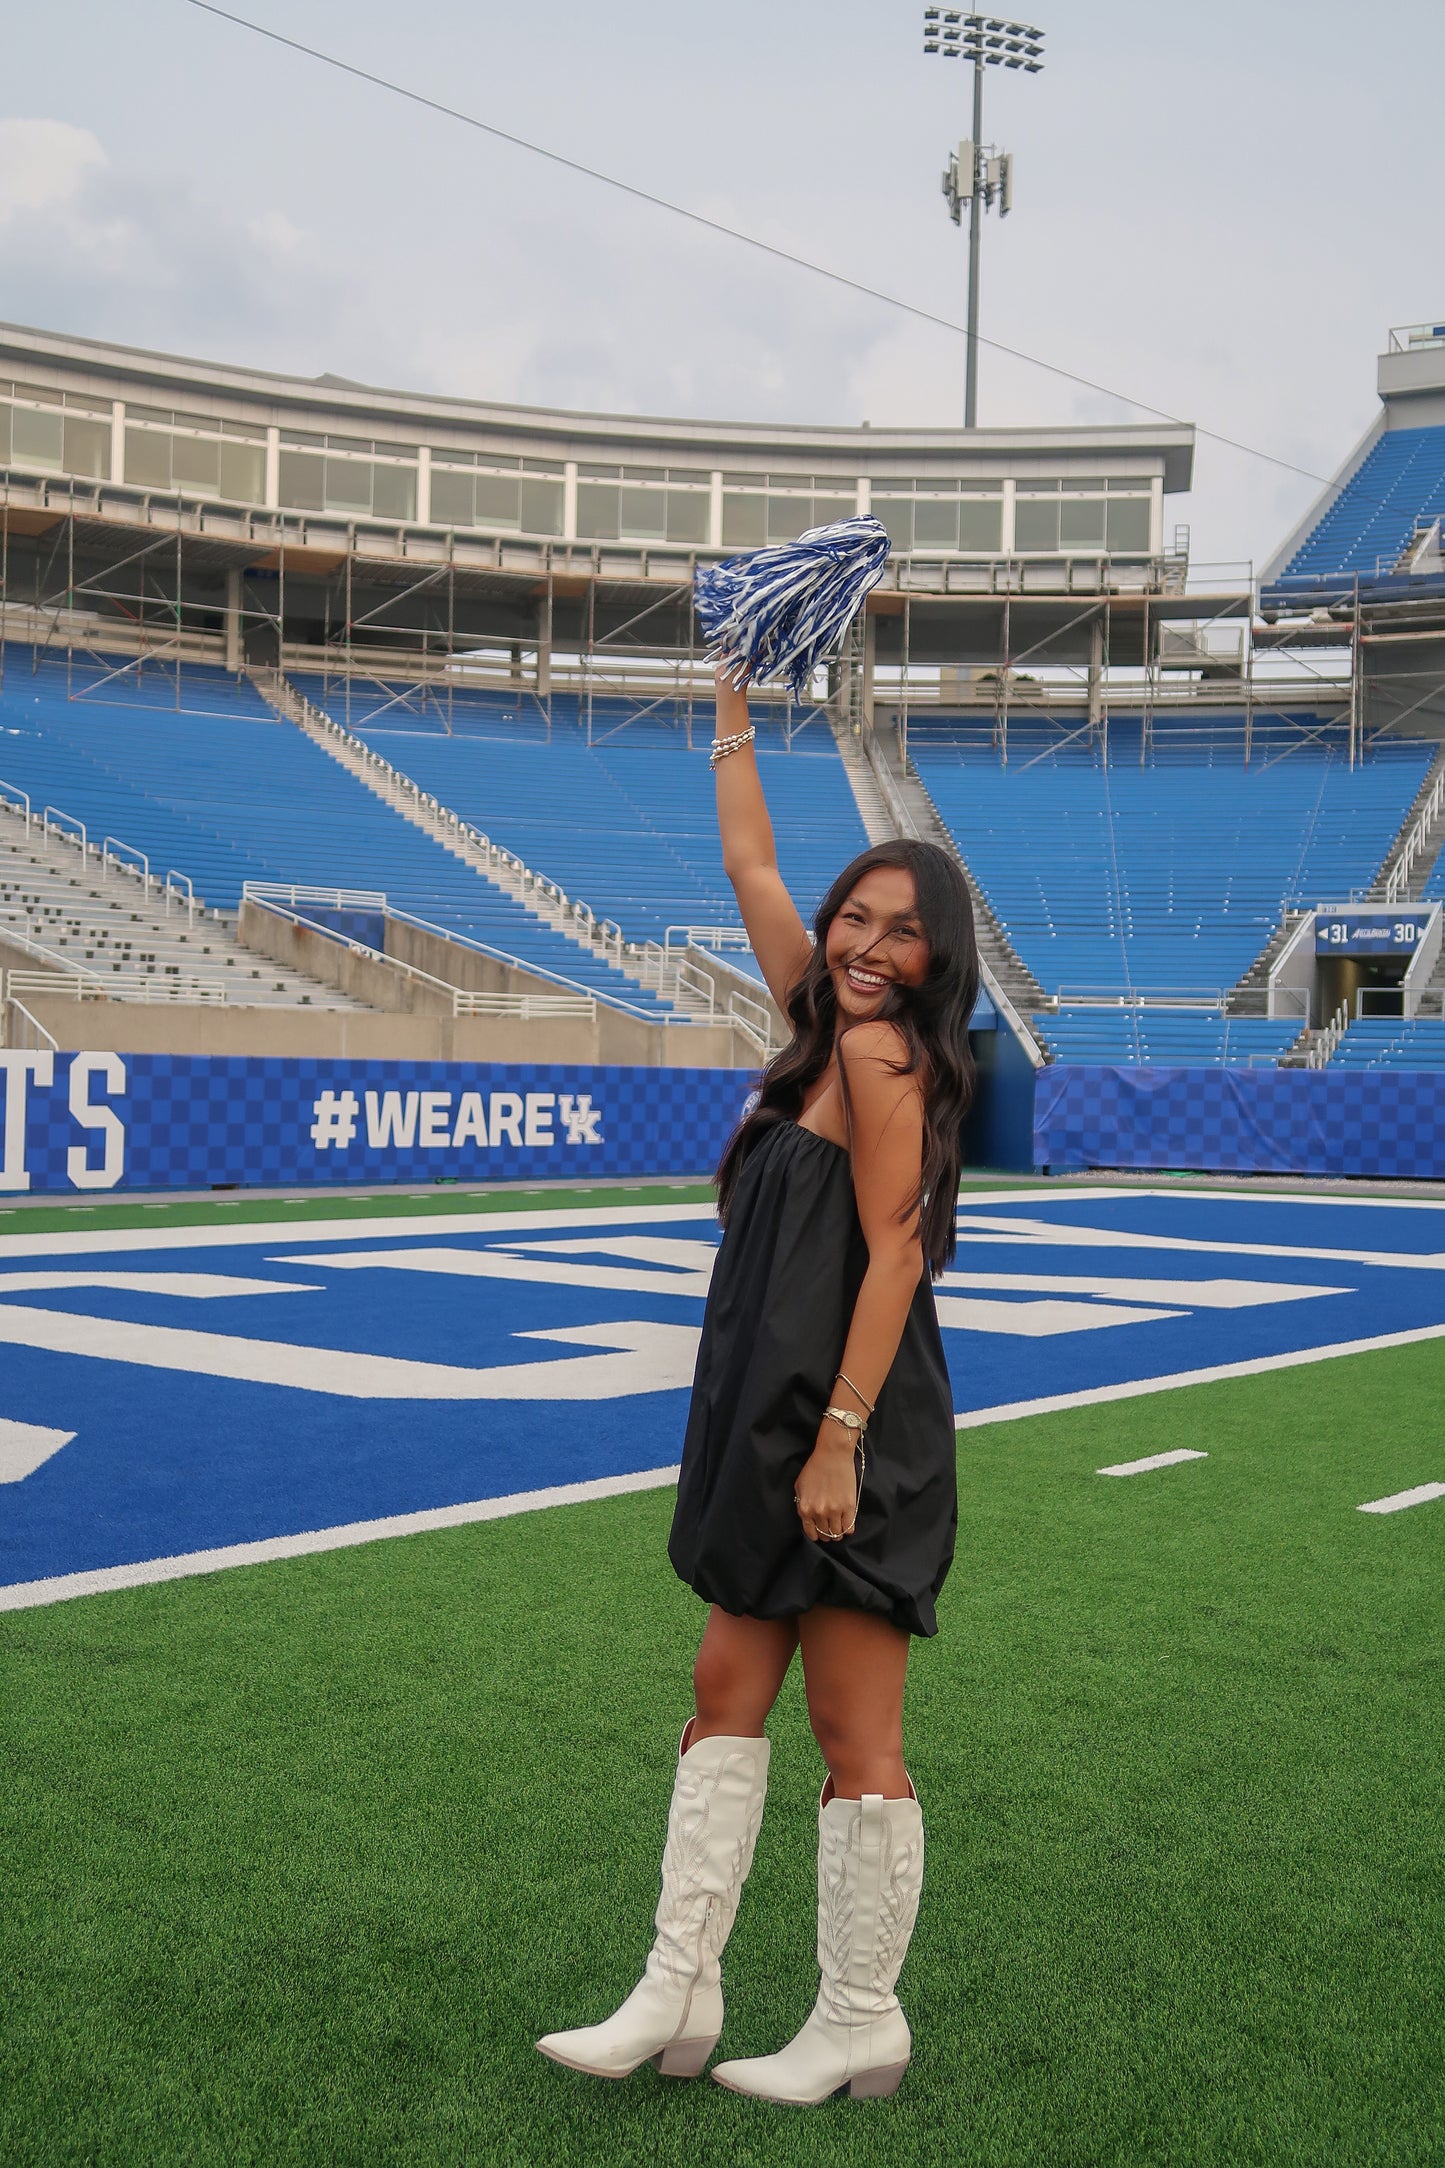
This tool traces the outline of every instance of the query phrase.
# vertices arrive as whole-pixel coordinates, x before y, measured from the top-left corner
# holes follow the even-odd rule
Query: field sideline
[[[616,2088],[571,2077],[534,2056],[535,2032],[602,2014],[631,1985],[647,1941],[669,1776],[701,1608],[667,1568],[665,1489],[0,1616],[0,1814],[8,1895],[0,1920],[0,2158],[18,2163],[613,2162],[1108,2164],[1428,2164],[1442,2159],[1445,1897],[1441,1853],[1444,1502],[1382,1517],[1355,1508],[1444,1471],[1439,1440],[1445,1342],[1435,1341],[960,1432],[961,1539],[936,1641],[917,1649],[908,1751],[929,1824],[929,1880],[902,1991],[917,2034],[916,2062],[897,2100],[788,2114],[646,2072]],[[774,1720],[774,1786],[728,1961],[727,2053],[761,2052],[791,2032],[811,2001],[813,1809],[819,1770],[794,1679]],[[99,1206],[84,1224],[153,1225],[166,1214],[265,1216],[245,1205]],[[1116,1482],[1097,1468],[1185,1446],[1209,1457]],[[63,1207],[0,1213],[3,1232],[78,1224]]]

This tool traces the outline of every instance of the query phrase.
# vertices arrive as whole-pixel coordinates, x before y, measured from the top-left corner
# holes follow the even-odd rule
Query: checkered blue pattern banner
[[[1178,1069],[1058,1065],[1043,1070],[1036,1078],[1034,1164],[1056,1172],[1099,1167],[1432,1179],[1445,1178],[1445,1073],[1395,1070]]]
[[[574,1180],[602,1176],[710,1173],[755,1081],[739,1070],[229,1058],[9,1051],[0,1056],[0,1191],[37,1193],[410,1182],[439,1179]]]

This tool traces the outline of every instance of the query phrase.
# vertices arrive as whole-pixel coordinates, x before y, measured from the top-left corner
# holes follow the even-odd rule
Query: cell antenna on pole
[[[980,242],[983,210],[997,206],[1001,218],[1011,210],[1013,197],[1013,157],[982,140],[983,70],[993,65],[1034,74],[1042,71],[1043,32],[1030,25],[929,5],[923,19],[925,54],[973,61],[972,133],[951,155],[942,177],[942,191],[954,223],[961,225],[965,205],[969,214],[968,306],[964,427],[976,427]]]

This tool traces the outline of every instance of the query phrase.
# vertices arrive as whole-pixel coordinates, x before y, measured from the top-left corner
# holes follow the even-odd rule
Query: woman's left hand
[[[857,1492],[854,1444],[850,1433],[826,1418],[820,1428],[813,1452],[804,1465],[795,1484],[795,1501],[804,1534],[811,1541],[832,1542],[851,1533],[856,1520]]]

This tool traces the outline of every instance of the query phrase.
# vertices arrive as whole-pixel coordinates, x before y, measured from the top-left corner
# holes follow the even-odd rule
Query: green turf
[[[659,1492],[1,1617],[0,2161],[19,2163],[214,2163],[841,2164],[1397,2166],[1445,2159],[1445,1871],[1442,1867],[1445,1501],[1386,1518],[1359,1515],[1358,1503],[1441,1475],[1445,1348],[1437,1342],[962,1434],[962,1533],[937,1639],[916,1652],[909,1751],[929,1825],[929,1880],[902,1991],[916,2030],[916,2061],[896,2101],[783,2112],[645,2072],[617,2087],[569,2075],[533,2054],[535,2032],[603,2015],[631,1985],[647,1942],[667,1788],[700,1608],[665,1563],[669,1494]],[[774,1720],[774,1786],[727,1965],[729,2053],[777,2046],[810,2005],[813,1811],[819,1771],[794,1680]],[[1097,1478],[1098,1464],[1186,1443],[1211,1457],[1126,1482]]]
[[[142,1228],[188,1227],[231,1217],[238,1223],[265,1223],[309,1217],[337,1219],[576,1207],[587,1209],[683,1202],[711,1202],[715,1193],[710,1179],[690,1179],[500,1187],[481,1190],[450,1186],[429,1192],[377,1190],[364,1195],[311,1192],[303,1196],[188,1197],[179,1201],[120,1199],[99,1205],[66,1197],[21,1206],[0,1198],[0,1235]],[[1043,1178],[979,1176],[962,1182],[960,1190],[1060,1186]]]

